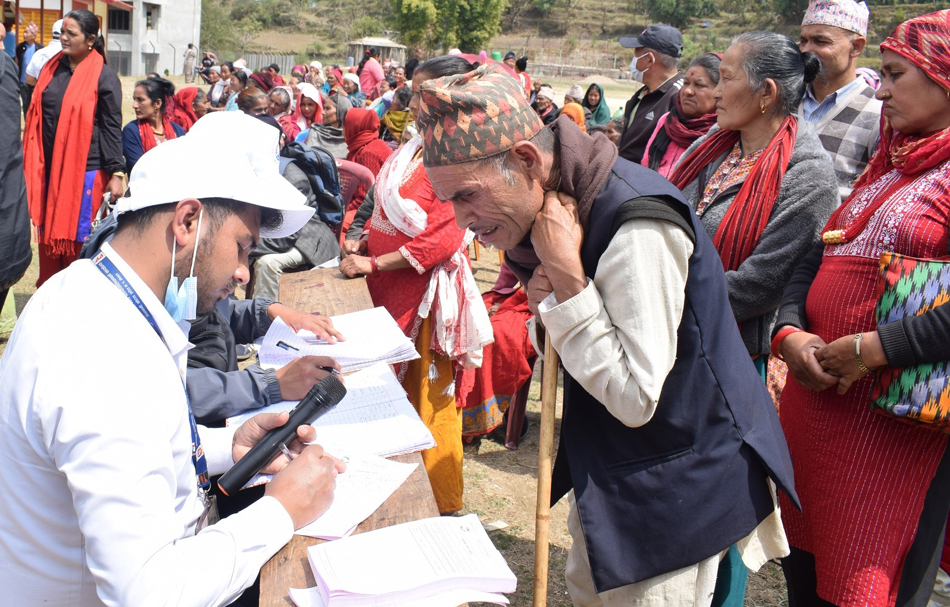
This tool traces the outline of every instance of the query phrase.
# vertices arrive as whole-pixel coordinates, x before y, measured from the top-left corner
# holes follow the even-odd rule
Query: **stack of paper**
[[[336,457],[340,457],[346,462],[346,470],[337,476],[333,501],[329,509],[315,521],[297,530],[296,534],[331,540],[338,539],[350,535],[358,525],[371,515],[402,485],[417,467],[414,463],[400,463],[373,456],[343,456],[339,453],[335,453]]]
[[[430,448],[436,444],[431,434],[419,417],[389,366],[383,362],[345,377],[346,395],[337,406],[320,418],[313,424],[317,432],[317,441],[330,453],[369,454],[384,457],[414,452]],[[297,401],[284,401],[258,410],[250,411],[228,419],[227,426],[240,425],[258,413],[278,413],[291,410],[297,405]],[[258,483],[260,479],[254,478],[252,484]]]
[[[307,355],[333,357],[340,365],[345,373],[365,368],[380,362],[392,364],[420,358],[412,342],[408,339],[385,308],[380,307],[331,317],[335,328],[346,340],[331,344],[318,338],[311,332],[302,330],[297,334],[279,318],[274,321],[264,337],[259,356],[262,367],[281,367],[299,357]]]
[[[308,555],[317,585],[317,592],[325,607],[365,607],[431,604],[435,607],[449,607],[469,601],[491,602],[506,605],[507,599],[499,593],[515,591],[517,582],[516,578],[488,537],[476,515],[472,514],[462,517],[436,517],[389,527],[308,548]]]

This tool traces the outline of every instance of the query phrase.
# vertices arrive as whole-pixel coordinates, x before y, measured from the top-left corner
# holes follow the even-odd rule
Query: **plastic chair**
[[[375,182],[375,176],[369,169],[355,162],[337,159],[336,163],[338,168],[341,186],[341,194],[344,211],[344,218],[340,227],[339,240],[341,248],[345,239],[346,231],[356,214],[357,208],[350,209],[350,204],[361,183],[367,191]]]

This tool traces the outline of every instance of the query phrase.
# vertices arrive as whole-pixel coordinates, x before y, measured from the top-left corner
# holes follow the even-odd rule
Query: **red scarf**
[[[137,120],[142,146],[143,153],[146,153],[158,145],[151,123],[145,120]],[[166,141],[176,138],[176,134],[168,117],[163,114],[162,119],[162,128]]]
[[[797,118],[788,116],[770,141],[743,184],[720,224],[713,240],[726,271],[736,270],[755,248],[767,224],[793,151],[798,129]],[[738,131],[719,130],[712,135],[686,158],[670,178],[674,186],[681,190],[694,180],[709,164],[734,147],[741,137]]]
[[[907,181],[902,179],[894,183],[890,189],[878,195],[874,204],[870,204],[847,226],[839,224],[839,219],[851,200],[861,188],[876,181],[883,176],[895,169],[903,176],[911,178],[936,166],[950,159],[950,128],[924,135],[907,135],[895,132],[887,121],[881,116],[881,136],[875,152],[865,170],[854,183],[852,194],[831,216],[821,234],[824,244],[838,244],[851,241],[864,230],[873,215],[890,196],[895,189],[904,185]]]
[[[692,118],[685,118],[679,94],[675,98],[675,103],[665,124],[666,131],[671,141],[681,148],[687,148],[698,139],[707,133],[717,121],[717,116],[715,111]]]
[[[42,121],[42,95],[49,84],[63,56],[60,51],[49,60],[40,73],[33,95],[35,102],[31,104],[27,114],[24,135],[24,167],[30,215],[35,226],[39,243],[47,245],[53,254],[69,254],[78,252],[81,243],[76,241],[87,161],[95,123],[98,94],[98,81],[104,64],[103,57],[97,52],[92,52],[77,66],[70,79],[59,110],[59,118],[51,158],[50,177],[47,191],[45,158],[43,146]]]
[[[362,148],[374,140],[378,139],[380,122],[378,114],[373,110],[358,108],[353,108],[346,113],[344,120],[344,140],[348,149],[347,160]]]
[[[199,118],[194,111],[193,106],[197,93],[199,89],[195,87],[184,88],[175,93],[176,109],[174,116],[175,120],[184,130],[186,134]]]

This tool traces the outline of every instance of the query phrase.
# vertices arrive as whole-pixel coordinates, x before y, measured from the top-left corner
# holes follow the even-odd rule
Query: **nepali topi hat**
[[[867,35],[869,16],[869,9],[866,3],[853,0],[810,0],[809,5],[803,18],[802,26],[815,25],[825,25],[832,26],[864,36]]]
[[[533,138],[544,126],[538,114],[530,107],[521,84],[504,69],[494,64],[486,64],[471,72],[427,81],[419,89],[421,101],[418,122],[423,141],[423,162],[426,167],[450,165],[479,160],[507,152],[518,142]]]

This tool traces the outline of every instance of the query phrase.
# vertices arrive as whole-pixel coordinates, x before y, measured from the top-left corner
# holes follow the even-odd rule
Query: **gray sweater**
[[[832,163],[812,126],[800,120],[798,133],[793,152],[768,222],[755,249],[737,270],[725,272],[730,302],[735,318],[740,325],[743,341],[751,355],[769,353],[771,330],[776,318],[783,291],[798,263],[820,239],[820,232],[839,202],[836,179]],[[711,239],[714,235],[737,194],[742,184],[737,184],[721,192],[706,209],[700,220]],[[683,194],[694,210],[702,196],[705,185],[728,155],[728,151],[702,171],[697,179],[683,188]],[[684,153],[684,158],[719,128],[715,126]]]

